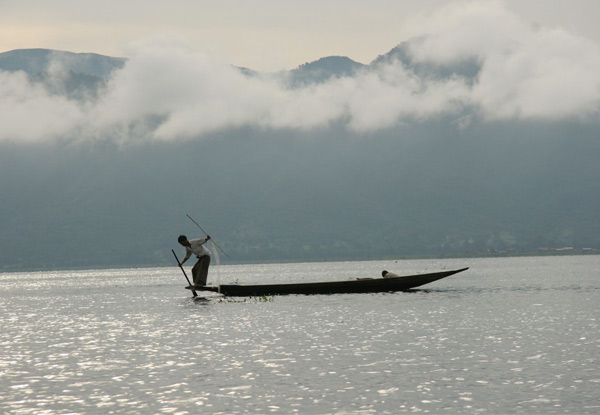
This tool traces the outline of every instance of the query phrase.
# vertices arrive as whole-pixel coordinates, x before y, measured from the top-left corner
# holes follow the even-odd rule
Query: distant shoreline
[[[400,261],[433,259],[437,260],[456,259],[497,258],[534,257],[584,256],[589,256],[600,255],[600,251],[595,249],[588,251],[573,249],[575,250],[561,251],[554,250],[533,252],[489,253],[484,254],[468,253],[457,255],[407,255],[395,257],[384,256],[380,257],[344,258],[289,259],[250,261],[226,261],[220,265],[271,264],[283,264],[288,263],[292,264],[303,263],[334,262],[384,261],[389,260]],[[176,267],[175,264],[170,265],[162,263],[151,264],[113,265],[115,266],[104,265],[100,266],[56,268],[52,267],[46,268],[4,267],[6,269],[0,270],[0,274],[18,273],[41,272],[77,271],[90,270],[128,269],[145,268],[161,268]],[[212,267],[217,266],[213,262]]]

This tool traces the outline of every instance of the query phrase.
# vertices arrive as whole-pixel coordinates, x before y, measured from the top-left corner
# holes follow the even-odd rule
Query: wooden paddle
[[[196,291],[194,289],[192,284],[191,284],[189,279],[183,267],[173,249],[172,248],[172,252],[176,260],[186,279],[188,283],[193,294],[193,297],[196,297],[197,295]]]

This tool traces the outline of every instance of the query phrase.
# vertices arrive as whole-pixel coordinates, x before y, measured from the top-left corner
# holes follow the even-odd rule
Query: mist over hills
[[[107,80],[115,70],[121,69],[126,62],[126,58],[117,58],[91,53],[76,53],[44,49],[20,49],[1,53],[0,54],[0,70],[9,71],[23,71],[32,76],[56,72],[79,74],[83,74],[96,77]]]
[[[105,87],[113,72],[122,68],[127,60],[123,58],[116,58],[90,53],[76,53],[43,49],[24,49],[0,53],[0,71],[14,72],[21,71],[27,74],[30,80],[35,84],[42,84],[50,93],[61,95],[80,101],[97,98],[98,91]]]
[[[354,61],[349,58],[340,56],[330,56],[311,62],[304,64],[289,72],[290,87],[301,87],[311,84],[322,83],[327,81],[334,77],[352,76],[361,70],[365,69],[367,66]]]
[[[600,248],[600,162],[599,124],[596,119],[482,119],[465,104],[456,109],[431,116],[406,117],[376,129],[348,129],[347,115],[308,128],[239,123],[178,139],[154,140],[124,144],[105,134],[90,141],[73,136],[65,139],[36,141],[0,140],[0,224],[0,264],[4,270],[112,266],[170,265],[178,234],[202,236],[186,214],[195,218],[231,256],[223,262],[347,259],[433,255],[481,254],[508,250],[534,251],[542,247]],[[306,64],[286,73],[261,74],[241,69],[243,78],[276,78],[296,94],[347,87],[361,80],[397,76],[393,64],[402,67],[401,79],[417,84],[413,96],[442,82],[469,86],[481,81],[484,62],[472,56],[442,63],[416,59],[409,49],[423,40],[403,44],[365,65],[344,57],[328,57]],[[126,59],[68,54],[69,65],[59,66],[48,57],[57,52],[32,50],[0,53],[0,70],[6,74],[21,70],[52,95],[84,103],[106,100],[105,91],[128,64]],[[132,134],[149,135],[174,115],[157,112],[125,127]],[[223,107],[214,116],[237,108]]]

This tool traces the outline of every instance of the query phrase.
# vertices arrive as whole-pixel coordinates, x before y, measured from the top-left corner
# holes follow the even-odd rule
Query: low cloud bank
[[[127,63],[121,70],[116,71],[98,96],[85,100],[69,98],[31,80],[23,73],[0,72],[0,141],[35,142],[60,138],[73,139],[111,139],[121,142],[189,139],[206,135],[218,130],[248,125],[272,129],[284,128],[311,129],[324,127],[333,122],[344,122],[349,130],[360,133],[392,127],[400,122],[423,121],[442,116],[455,117],[460,128],[468,128],[468,120],[577,119],[600,123],[600,46],[560,28],[533,28],[498,2],[464,2],[452,4],[419,21],[424,31],[418,42],[408,42],[408,50],[412,62],[436,65],[448,65],[469,59],[478,61],[481,69],[474,80],[459,76],[439,77],[422,77],[403,61],[393,59],[366,69],[350,77],[332,78],[327,82],[296,88],[289,87],[283,75],[250,76],[211,55],[191,50],[184,42],[163,39],[141,42],[133,48]],[[53,64],[51,76],[60,78],[60,68]]]

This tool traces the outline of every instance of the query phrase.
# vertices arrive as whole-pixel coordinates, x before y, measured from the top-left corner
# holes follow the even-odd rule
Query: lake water
[[[394,293],[223,299],[216,295],[193,300],[179,267],[163,268],[17,273],[0,274],[0,412],[16,414],[192,414],[199,413],[222,414],[316,414],[479,413],[600,414],[600,256],[383,261],[211,266],[209,281],[252,283],[331,280],[379,276],[382,268],[403,275],[466,267],[470,270],[409,292]]]

